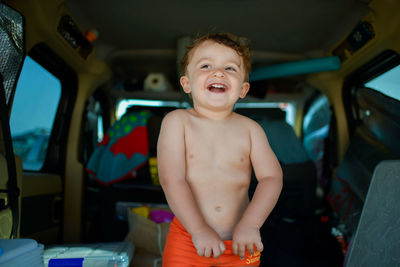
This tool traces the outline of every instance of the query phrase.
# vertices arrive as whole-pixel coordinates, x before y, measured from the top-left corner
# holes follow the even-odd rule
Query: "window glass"
[[[117,121],[121,118],[129,107],[133,106],[154,107],[152,108],[161,107],[187,108],[191,108],[190,103],[183,101],[168,101],[154,100],[132,99],[121,99],[117,105],[116,114]],[[251,108],[255,109],[260,108],[279,108],[286,113],[286,122],[290,124],[293,128],[295,119],[295,107],[293,103],[279,102],[246,102],[242,103],[236,103],[233,109],[242,108]]]
[[[97,141],[100,142],[102,141],[104,135],[103,122],[103,118],[101,115],[98,117],[97,124]]]
[[[191,108],[190,104],[186,102],[174,101],[151,100],[139,99],[121,99],[117,105],[116,116],[117,120],[119,120],[126,112],[129,107],[136,106],[141,106],[145,108],[147,107],[151,107],[155,108],[160,107],[164,107],[185,108]]]
[[[17,86],[13,103],[10,121],[10,128],[13,141],[14,153],[23,158],[23,170],[29,170],[36,171],[41,169],[43,165],[47,151],[48,142],[61,95],[61,81],[27,55],[25,60]]]
[[[400,65],[386,72],[370,81],[366,83],[365,84],[366,87],[376,90],[384,94],[397,100],[400,100]]]

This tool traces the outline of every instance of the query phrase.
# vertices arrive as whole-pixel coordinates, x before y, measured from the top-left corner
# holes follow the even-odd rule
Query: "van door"
[[[4,4],[0,4],[0,65],[5,87],[5,100],[6,111],[2,111],[2,135],[0,141],[0,152],[7,157],[7,164],[12,167],[7,169],[7,176],[1,173],[2,180],[0,185],[4,214],[4,221],[14,220],[13,236],[18,236],[18,218],[20,222],[19,229],[21,237],[34,239],[43,244],[50,244],[62,242],[63,200],[63,190],[67,141],[72,111],[76,96],[77,84],[76,76],[58,56],[45,43],[30,44],[30,48],[25,57],[24,26],[24,18],[17,12]],[[18,205],[10,206],[11,211],[5,211],[12,202],[18,191],[11,178],[18,175],[12,175],[13,166],[12,157],[6,155],[16,153],[22,160],[20,191],[20,216],[18,217]],[[1,221],[1,229],[7,229],[6,224]],[[8,188],[2,185],[8,184]],[[7,232],[4,236],[10,236]]]
[[[0,73],[0,121],[1,119],[0,128],[0,226],[1,224],[0,233],[0,238],[17,238],[19,234],[18,234],[20,207],[20,190],[22,165],[20,159],[14,157],[9,126],[8,110],[6,102],[5,90],[3,85],[4,81]]]
[[[21,165],[16,163],[13,151],[9,123],[9,113],[15,89],[17,77],[21,66],[24,55],[23,50],[23,19],[20,14],[5,5],[0,3],[0,56],[1,60],[0,69],[0,166],[0,238],[15,238],[19,237],[18,230],[19,225],[20,201],[19,191],[20,183]]]
[[[63,188],[65,168],[65,157],[67,144],[68,128],[71,111],[75,98],[74,90],[67,87],[76,87],[76,79],[70,76],[71,71],[65,69],[65,65],[45,44],[39,44],[31,49],[25,59],[16,90],[10,118],[10,125],[14,151],[22,158],[23,164],[22,187],[21,224],[20,229],[22,237],[32,238],[43,244],[52,244],[62,242],[62,229],[64,202],[64,192]]]
[[[400,133],[400,92],[399,88],[400,66],[400,55],[394,51],[386,50],[355,72],[346,80],[343,90],[343,98],[346,109],[350,135],[350,142],[343,158],[338,168],[336,175],[332,181],[328,198],[333,210],[339,221],[339,228],[344,235],[346,243],[350,241],[357,230],[361,213],[376,166],[382,161],[400,159],[400,144],[398,140]]]

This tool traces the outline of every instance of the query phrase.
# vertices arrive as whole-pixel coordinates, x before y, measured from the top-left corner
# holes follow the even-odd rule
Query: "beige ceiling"
[[[109,62],[116,73],[124,77],[135,77],[140,78],[148,72],[164,72],[171,77],[176,75],[176,55],[177,43],[180,38],[187,36],[194,36],[211,31],[230,32],[240,36],[245,36],[251,40],[254,66],[266,65],[274,63],[324,55],[343,36],[349,33],[368,11],[368,0],[223,0],[212,0],[192,1],[176,0],[172,1],[154,0],[137,1],[133,0],[117,0],[113,1],[99,0],[67,0],[66,5],[75,20],[83,30],[96,29],[99,33],[99,39],[95,42],[98,56]]]

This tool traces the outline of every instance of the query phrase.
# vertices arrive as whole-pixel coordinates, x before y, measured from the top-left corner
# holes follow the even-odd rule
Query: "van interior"
[[[162,251],[151,251],[141,243],[152,242],[132,237],[132,211],[141,207],[169,209],[157,175],[157,141],[163,117],[172,110],[192,108],[191,98],[184,93],[179,83],[180,63],[186,48],[198,37],[208,33],[229,32],[250,40],[252,57],[249,94],[235,105],[234,111],[258,122],[265,131],[283,170],[283,189],[277,204],[260,231],[264,247],[261,257],[261,266],[400,266],[400,225],[398,203],[400,199],[400,71],[400,2],[391,0],[282,1],[260,0],[151,1],[5,0],[0,2],[0,119],[0,239],[30,239],[44,245],[43,249],[70,244],[84,245],[129,241],[135,250],[126,266],[161,266]],[[253,173],[249,191],[249,198],[254,192],[257,182]],[[155,232],[142,232],[149,240]]]

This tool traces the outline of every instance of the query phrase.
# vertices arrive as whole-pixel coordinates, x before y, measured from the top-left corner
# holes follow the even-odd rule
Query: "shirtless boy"
[[[277,202],[282,186],[282,172],[279,163],[268,142],[264,131],[255,121],[231,111],[238,98],[244,98],[249,90],[248,74],[250,70],[249,49],[238,41],[238,37],[228,34],[213,34],[198,39],[187,51],[182,63],[184,75],[179,79],[185,93],[191,94],[194,108],[185,110],[181,109],[171,112],[163,119],[158,144],[159,177],[169,205],[176,216],[171,225],[163,255],[163,266],[171,267],[190,266],[259,266],[260,253],[263,249],[259,230]],[[248,196],[252,166],[259,184],[250,202]]]

